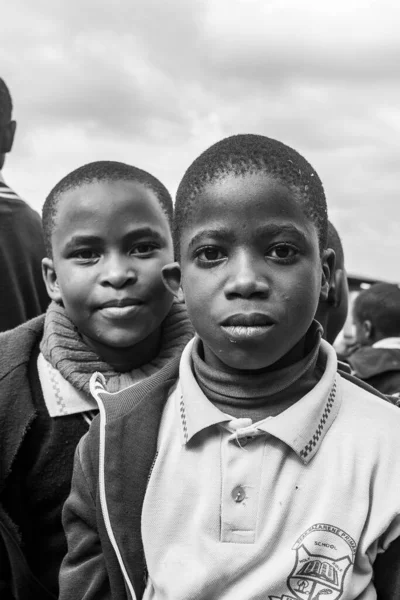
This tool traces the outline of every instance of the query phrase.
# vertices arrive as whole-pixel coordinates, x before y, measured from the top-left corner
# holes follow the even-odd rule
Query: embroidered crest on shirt
[[[296,553],[294,566],[287,580],[287,585],[292,595],[274,596],[269,596],[269,600],[322,600],[325,596],[327,600],[339,600],[343,594],[345,578],[349,568],[353,563],[356,550],[356,544],[353,538],[343,530],[335,526],[323,523],[318,523],[313,525],[299,537],[292,548]]]

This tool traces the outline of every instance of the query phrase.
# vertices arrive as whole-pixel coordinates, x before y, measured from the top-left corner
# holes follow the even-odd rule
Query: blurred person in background
[[[385,394],[394,394],[400,392],[400,288],[397,284],[383,283],[378,283],[363,291],[356,298],[353,309],[353,315],[357,348],[347,359],[351,366],[353,374]]]
[[[41,220],[38,214],[11,189],[6,184],[2,176],[2,169],[4,165],[6,155],[12,149],[16,127],[16,123],[12,118],[12,99],[4,80],[0,77],[0,331],[8,330],[44,312],[49,304],[49,300],[42,275],[41,266],[41,261],[45,254]]]

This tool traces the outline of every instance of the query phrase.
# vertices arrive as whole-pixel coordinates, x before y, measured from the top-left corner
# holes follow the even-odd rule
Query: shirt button
[[[241,502],[245,499],[246,495],[246,493],[244,489],[241,485],[237,485],[232,491],[231,495],[233,499],[236,503],[240,503]]]

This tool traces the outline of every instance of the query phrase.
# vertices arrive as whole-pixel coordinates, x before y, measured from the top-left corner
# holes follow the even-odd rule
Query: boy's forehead
[[[212,182],[207,182],[199,192],[192,206],[190,218],[191,222],[221,219],[231,220],[236,214],[238,218],[249,217],[257,213],[257,218],[261,218],[266,221],[274,217],[291,219],[297,218],[302,221],[307,218],[299,201],[298,194],[295,189],[290,189],[275,177],[261,172],[243,175],[227,174]]]
[[[134,231],[150,231],[155,232],[164,240],[170,240],[171,234],[169,221],[155,193],[149,188],[139,182],[131,181],[95,181],[63,192],[59,202],[51,234],[53,251],[62,246],[72,237],[78,235],[90,235],[104,237],[122,238]]]
[[[166,218],[156,194],[148,187],[141,182],[124,180],[106,180],[102,181],[94,180],[61,192],[57,204],[57,211],[56,222],[74,216],[81,218],[89,217],[106,212],[110,213],[126,209],[136,211],[151,213],[153,218],[157,216],[161,219]],[[137,212],[139,219],[141,213]]]
[[[299,199],[297,190],[289,188],[276,178],[264,173],[256,173],[243,176],[239,175],[228,175],[206,184],[198,194],[186,219],[181,228],[181,243],[184,247],[193,246],[193,239],[200,240],[202,236],[208,234],[232,238],[238,240],[268,238],[284,232],[302,239],[319,249],[318,231],[315,224],[305,212]]]
[[[68,203],[75,202],[86,202],[97,198],[99,201],[103,199],[115,197],[131,196],[133,197],[151,195],[153,192],[141,182],[130,180],[92,180],[94,181],[84,182],[60,193],[58,203],[60,207],[66,200]]]

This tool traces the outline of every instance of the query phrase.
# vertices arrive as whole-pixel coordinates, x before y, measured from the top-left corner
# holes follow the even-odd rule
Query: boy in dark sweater
[[[0,76],[0,332],[11,329],[26,321],[43,313],[47,309],[49,302],[41,271],[41,260],[45,255],[45,251],[41,220],[38,214],[7,185],[3,179],[2,172],[7,154],[12,150],[16,128],[16,122],[12,118],[12,100],[8,87]]]
[[[96,162],[84,166],[66,176],[52,191],[44,204],[43,217],[47,256],[43,261],[44,277],[52,302],[46,314],[0,336],[2,355],[0,365],[0,594],[1,599],[56,598],[58,593],[58,571],[67,547],[61,521],[61,509],[69,492],[75,446],[88,428],[97,406],[89,392],[89,378],[94,371],[100,371],[105,377],[109,391],[116,392],[134,384],[179,360],[181,351],[193,333],[183,305],[176,302],[162,282],[161,269],[174,258],[170,223],[172,216],[172,200],[166,188],[150,174],[134,167],[116,162]]]
[[[373,285],[367,289],[360,292],[354,303],[353,314],[356,336],[356,343],[360,346],[347,358],[350,364],[354,374],[358,377],[385,394],[398,394],[400,390],[400,289],[397,284],[380,283]]]
[[[197,335],[184,349],[178,370],[167,369],[119,394],[120,403],[105,388],[102,376],[92,376],[91,388],[100,405],[100,414],[77,449],[71,493],[65,505],[63,516],[69,550],[60,573],[60,600],[142,599],[149,600],[317,600],[328,595],[333,600],[377,600],[372,568],[376,559],[400,534],[400,411],[339,376],[335,350],[321,338],[321,328],[314,318],[318,301],[327,297],[334,254],[327,248],[327,211],[323,187],[314,169],[295,151],[281,143],[262,136],[242,135],[228,138],[209,148],[189,167],[179,187],[175,207],[175,237],[177,262],[162,269],[167,286],[179,296],[182,292]]]

